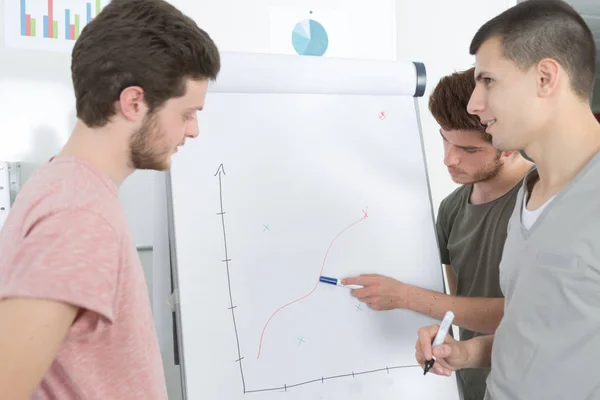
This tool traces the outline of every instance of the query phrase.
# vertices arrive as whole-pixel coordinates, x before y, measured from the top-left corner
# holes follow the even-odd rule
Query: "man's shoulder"
[[[93,213],[113,224],[117,216],[121,214],[118,192],[110,186],[109,182],[84,163],[71,160],[57,160],[41,165],[23,186],[15,202],[13,210],[16,214],[21,214],[23,225],[32,225],[41,219],[45,218],[65,216],[76,210]]]
[[[461,205],[466,204],[466,198],[471,191],[472,185],[461,185],[444,198],[440,204],[440,213],[447,213],[460,207]]]

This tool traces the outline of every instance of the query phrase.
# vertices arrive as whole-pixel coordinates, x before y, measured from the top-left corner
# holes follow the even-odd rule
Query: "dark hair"
[[[492,140],[491,136],[485,132],[485,126],[481,124],[479,117],[468,113],[467,108],[470,98],[475,88],[474,71],[474,67],[465,71],[456,72],[441,79],[430,95],[429,100],[429,109],[437,123],[445,130],[473,130],[481,132],[485,137],[486,141],[491,142]]]
[[[593,90],[596,73],[595,69],[596,47],[591,31],[583,19],[570,5],[560,0],[526,0],[500,14],[483,25],[474,36],[470,46],[470,54],[474,56],[484,42],[494,37],[498,37],[501,41],[503,56],[514,62],[522,69],[528,69],[538,62],[545,58],[551,58],[557,61],[566,71],[570,78],[572,88],[577,95],[585,99],[589,99]]]
[[[71,70],[76,100],[77,117],[90,127],[104,126],[115,113],[114,104],[119,99],[121,91],[130,86],[140,86],[144,91],[144,98],[151,112],[163,105],[169,98],[184,96],[187,79],[201,80],[206,79],[215,80],[220,70],[220,57],[218,49],[207,33],[198,27],[193,20],[165,1],[161,0],[112,0],[95,19],[85,26],[73,49]]]

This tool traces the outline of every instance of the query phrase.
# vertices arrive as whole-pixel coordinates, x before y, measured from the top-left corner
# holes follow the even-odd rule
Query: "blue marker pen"
[[[341,284],[341,281],[335,278],[328,277],[324,276],[320,276],[320,277],[319,281],[323,283],[324,283],[347,288],[352,289],[360,289],[364,287],[360,285],[345,285]]]

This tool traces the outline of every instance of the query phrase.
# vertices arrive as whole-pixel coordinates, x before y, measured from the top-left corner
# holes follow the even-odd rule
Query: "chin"
[[[158,171],[166,171],[170,169],[171,165],[171,160],[169,157],[169,159],[161,163],[158,168],[155,169]]]
[[[458,184],[465,185],[473,183],[473,180],[469,178],[463,178],[463,179],[451,177],[452,181]]]
[[[157,160],[149,169],[157,171],[168,171],[171,166],[171,159],[169,156],[169,158],[159,161]]]
[[[492,136],[492,144],[497,150],[502,151],[512,151],[517,150],[517,148],[501,138],[499,138],[496,136]]]

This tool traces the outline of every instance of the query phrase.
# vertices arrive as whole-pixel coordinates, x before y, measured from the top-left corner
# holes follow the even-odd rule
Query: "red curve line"
[[[260,340],[258,353],[257,360],[260,356],[264,334],[268,325],[271,320],[278,312],[287,307],[297,302],[306,298],[314,292],[318,288],[319,284],[319,279],[313,289],[307,294],[291,302],[286,304],[275,311],[267,321],[263,329]],[[330,251],[334,243],[344,232],[367,218],[368,218],[368,207],[366,207],[364,211],[362,209],[363,215],[359,220],[354,222],[346,227],[336,235],[330,244],[327,250],[322,264],[320,273],[319,277],[322,275],[327,258]]]

